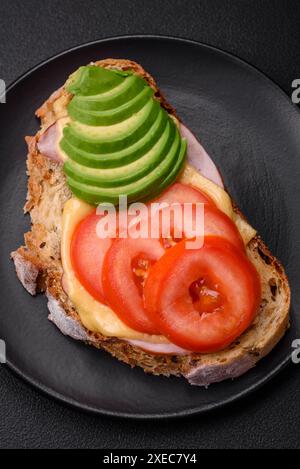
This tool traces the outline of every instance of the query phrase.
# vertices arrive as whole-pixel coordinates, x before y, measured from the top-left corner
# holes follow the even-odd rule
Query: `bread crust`
[[[28,148],[27,168],[28,180],[28,193],[24,211],[30,213],[32,224],[31,231],[25,234],[25,244],[11,254],[15,264],[17,276],[29,293],[46,292],[48,299],[49,319],[65,334],[94,346],[105,350],[115,357],[133,367],[140,366],[148,373],[168,376],[172,375],[183,376],[192,384],[206,386],[214,382],[239,376],[251,368],[275,346],[284,334],[289,325],[290,290],[284,270],[278,260],[272,255],[259,236],[252,239],[247,247],[247,254],[256,267],[260,275],[262,286],[262,301],[259,313],[247,331],[232,344],[220,352],[207,354],[192,353],[188,355],[174,355],[152,354],[121,339],[105,336],[89,331],[81,324],[79,316],[63,288],[63,272],[60,255],[61,218],[64,204],[71,197],[61,165],[43,156],[37,148],[37,142],[42,131],[58,119],[65,116],[66,105],[72,96],[62,86],[35,112],[41,123],[41,130],[33,137],[26,137]],[[152,77],[137,63],[122,59],[107,59],[96,62],[96,65],[114,69],[131,70],[144,78],[155,91],[155,96],[170,115],[178,119],[174,109],[168,104]],[[244,218],[237,206],[233,204],[238,217]]]

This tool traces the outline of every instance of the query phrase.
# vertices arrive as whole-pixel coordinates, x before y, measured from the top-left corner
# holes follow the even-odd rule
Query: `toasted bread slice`
[[[27,172],[28,176],[28,193],[24,211],[30,213],[32,224],[31,231],[25,234],[25,246],[21,247],[11,254],[15,264],[17,275],[25,288],[33,295],[38,292],[45,292],[48,298],[49,318],[60,329],[62,333],[107,351],[120,360],[132,366],[140,366],[148,373],[168,376],[172,375],[183,376],[192,384],[206,386],[211,383],[239,376],[251,368],[274,347],[284,334],[289,324],[290,290],[284,270],[278,261],[271,254],[259,236],[255,236],[247,245],[247,254],[259,272],[262,288],[262,300],[259,313],[249,329],[227,348],[217,353],[178,355],[152,354],[119,338],[107,337],[87,330],[82,324],[78,314],[62,287],[62,277],[63,273],[60,255],[61,227],[62,215],[64,204],[72,196],[66,183],[62,165],[43,156],[36,147],[39,133],[35,136],[26,138],[28,146]],[[63,87],[51,96],[35,113],[41,120],[42,130],[66,115],[66,105],[72,97]],[[159,90],[153,78],[138,64],[129,60],[107,59],[95,63],[103,67],[127,70],[129,69],[143,77],[155,91],[155,96],[170,115],[177,117],[173,108],[168,104]],[[243,215],[234,204],[235,215],[240,221],[244,220]]]

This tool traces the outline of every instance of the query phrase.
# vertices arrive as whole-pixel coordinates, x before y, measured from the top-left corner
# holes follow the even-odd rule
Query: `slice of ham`
[[[187,158],[190,164],[196,169],[205,177],[224,189],[224,185],[219,171],[211,158],[207,153],[203,147],[194,135],[187,127],[180,123],[180,130],[181,136],[187,140]]]
[[[62,162],[62,158],[58,151],[58,143],[60,135],[59,127],[57,122],[48,127],[41,135],[38,141],[37,145],[39,152],[50,159],[58,162]]]
[[[139,340],[131,340],[125,339],[127,342],[134,346],[141,347],[144,351],[149,352],[156,354],[168,354],[183,355],[190,354],[191,352],[175,345],[176,344],[170,343],[161,344],[157,343],[152,343]]]

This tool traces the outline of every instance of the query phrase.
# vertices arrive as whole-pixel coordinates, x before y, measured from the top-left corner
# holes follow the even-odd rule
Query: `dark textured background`
[[[129,34],[161,34],[185,37],[210,44],[235,54],[262,70],[290,94],[292,80],[300,77],[300,2],[296,0],[130,0],[63,0],[0,0],[0,77],[9,83],[32,66],[58,52],[81,43],[109,36]],[[46,397],[22,382],[0,364],[0,447],[37,448],[45,447],[78,448],[196,448],[300,448],[300,366],[291,365],[267,385],[246,399],[217,412],[195,418],[176,421],[150,422],[116,420],[84,414],[60,404]]]

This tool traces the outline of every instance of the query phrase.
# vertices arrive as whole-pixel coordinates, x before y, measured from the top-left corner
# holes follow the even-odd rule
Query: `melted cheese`
[[[102,304],[93,298],[85,289],[77,279],[71,263],[70,254],[70,248],[72,236],[75,228],[79,222],[89,214],[95,210],[95,208],[84,202],[76,198],[71,198],[65,205],[63,214],[62,229],[62,236],[61,253],[64,272],[64,280],[69,298],[75,306],[83,324],[88,330],[101,333],[106,336],[112,336],[125,339],[138,340],[150,343],[161,344],[170,343],[164,336],[143,334],[132,329],[122,322],[114,312],[106,305]],[[246,245],[253,238],[256,232],[250,225],[235,214],[233,210],[230,198],[226,192],[214,183],[204,177],[191,166],[187,164],[179,180],[181,182],[200,189],[208,195],[215,202],[219,209],[228,215],[236,224]]]
[[[80,200],[75,198],[71,198],[66,203],[64,208],[62,224],[62,235],[61,254],[64,273],[64,283],[66,287],[68,296],[74,305],[84,326],[91,331],[98,332],[106,336],[112,336],[122,338],[132,339],[161,344],[168,343],[167,339],[162,336],[154,336],[140,333],[132,329],[122,322],[114,312],[107,306],[94,299],[85,289],[77,279],[73,270],[70,255],[70,248],[72,236],[75,228],[80,221],[95,210],[95,208]]]
[[[179,182],[189,185],[199,189],[209,196],[221,211],[222,211],[231,218],[233,217],[233,209],[230,197],[225,190],[220,187],[210,180],[205,177],[200,173],[192,166],[190,164],[186,164],[180,178],[179,177]]]

